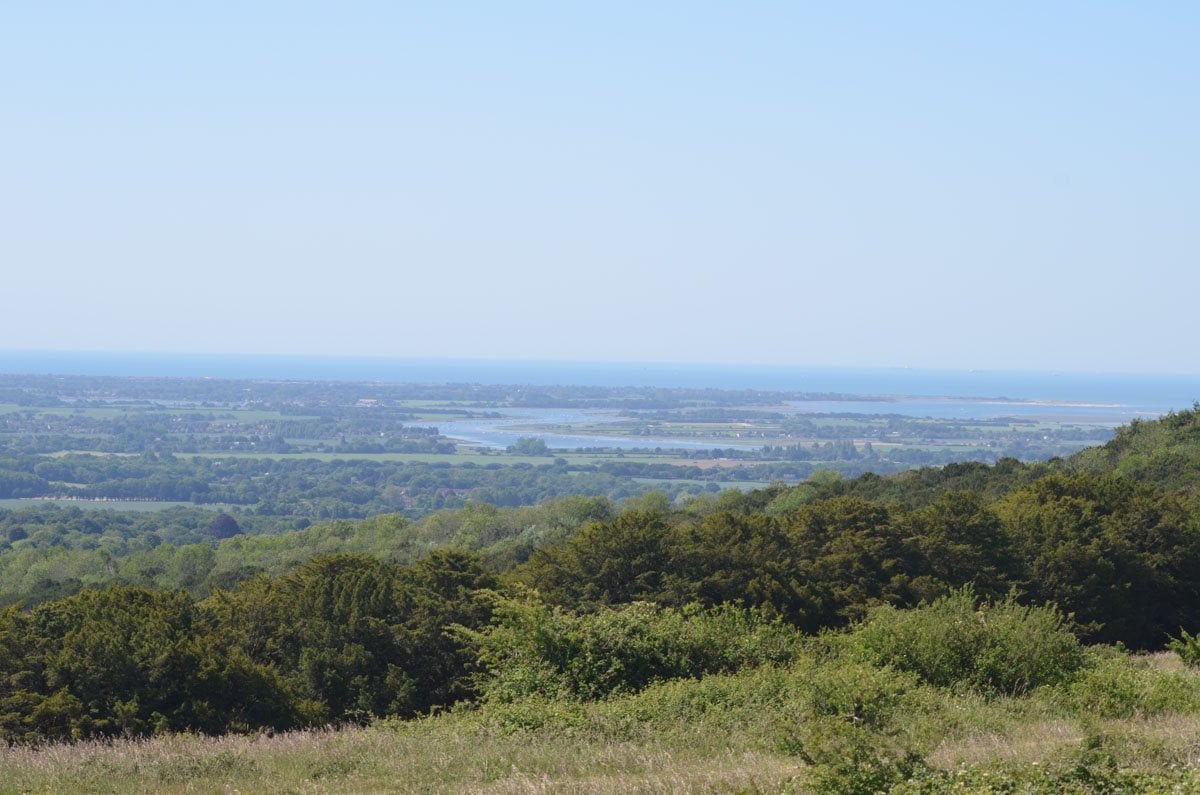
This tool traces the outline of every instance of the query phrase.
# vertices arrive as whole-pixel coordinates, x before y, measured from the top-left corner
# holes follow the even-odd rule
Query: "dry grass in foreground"
[[[808,791],[802,775],[805,767],[797,757],[754,748],[742,738],[703,729],[630,739],[607,739],[599,733],[562,731],[504,732],[450,715],[406,724],[386,724],[378,728],[300,731],[274,735],[210,737],[179,735],[161,738],[11,748],[0,751],[0,793],[365,793],[410,792],[518,795],[524,793],[763,793]],[[1175,769],[1165,792],[1200,792],[1200,716],[1164,716],[1091,722],[1048,718],[1018,725],[999,733],[974,733],[941,743],[925,760],[934,771],[986,770],[1001,773],[986,783],[1007,782],[1004,771],[1026,771],[1070,757],[1092,733],[1104,738],[1105,747],[1118,755],[1121,769],[1154,772]],[[953,784],[946,780],[947,791],[976,791]]]
[[[716,747],[705,737],[693,748],[661,747],[639,743],[572,738],[443,731],[439,729],[417,732],[370,729],[303,731],[270,736],[209,738],[186,735],[144,740],[125,740],[7,749],[0,753],[0,792],[179,793],[318,793],[449,792],[476,793],[776,792],[788,787],[800,768],[797,760],[783,756]]]
[[[914,674],[859,662],[848,656],[804,657],[787,666],[764,665],[735,673],[657,682],[638,692],[589,701],[526,696],[410,721],[384,721],[374,727],[301,731],[271,735],[210,737],[182,734],[152,739],[13,747],[0,750],[0,793],[383,793],[558,793],[817,792],[855,794],[894,790],[905,795],[975,791],[1037,793],[1200,792],[1200,677],[1168,655],[1136,656],[1102,649],[1090,651],[1070,678],[1019,696],[921,683]]]

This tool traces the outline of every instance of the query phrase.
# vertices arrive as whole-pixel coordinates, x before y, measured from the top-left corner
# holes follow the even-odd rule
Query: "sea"
[[[789,404],[793,411],[821,413],[884,414],[961,419],[1012,416],[1113,425],[1192,407],[1200,397],[1200,374],[1142,374],[890,368],[778,366],[754,364],[644,363],[358,357],[36,351],[0,351],[0,373],[161,377],[238,378],[282,380],[412,383],[455,383],[703,388],[832,393],[846,399],[802,401]]]

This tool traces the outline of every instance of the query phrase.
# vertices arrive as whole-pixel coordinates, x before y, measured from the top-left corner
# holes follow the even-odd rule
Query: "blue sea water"
[[[973,398],[966,403],[995,409],[970,409],[972,417],[984,412],[1038,414],[1037,404],[1083,403],[1098,411],[1110,407],[1114,416],[1148,416],[1191,407],[1200,397],[1200,375],[1099,374],[888,368],[813,367],[755,365],[422,359],[44,351],[0,351],[0,373],[191,377],[392,382],[677,387],[795,391],[874,396],[905,396],[910,399],[878,405],[868,400],[853,406],[840,400],[820,409],[826,411],[918,413],[924,416],[968,416],[963,401],[917,401],[912,398]],[[1035,408],[1020,408],[996,399],[1035,401]]]

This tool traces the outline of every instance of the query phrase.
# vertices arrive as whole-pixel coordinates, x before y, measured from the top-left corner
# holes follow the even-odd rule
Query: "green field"
[[[115,500],[32,499],[11,498],[13,499],[0,499],[0,508],[7,509],[33,508],[54,505],[66,507],[74,507],[86,510],[114,510],[140,512],[154,512],[176,507],[197,507],[194,503],[173,501]],[[214,504],[207,504],[201,507],[213,510],[236,510],[237,506]]]
[[[744,491],[749,491],[766,487],[770,483],[763,481],[740,481],[724,480],[710,481],[685,478],[673,479],[634,477],[634,481],[652,486],[656,484],[665,483],[693,485],[702,488],[714,486],[720,489],[738,489]]]
[[[555,452],[548,456],[525,456],[494,452],[482,452],[474,448],[460,447],[457,452],[450,454],[422,453],[324,453],[312,452],[290,453],[254,452],[204,453],[186,454],[182,457],[197,457],[214,459],[231,458],[242,458],[272,460],[297,459],[310,459],[322,461],[347,460],[459,464],[474,463],[481,466],[490,464],[511,465],[516,464],[551,465],[557,457],[575,464],[594,464],[609,461],[667,464],[686,466],[694,465],[695,461],[667,455],[658,456],[645,454],[629,455]]]

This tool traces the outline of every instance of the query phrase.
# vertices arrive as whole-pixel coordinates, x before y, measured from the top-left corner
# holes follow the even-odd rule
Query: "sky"
[[[543,2],[109,2],[3,3],[0,10],[0,349],[738,363],[1200,374],[1194,347],[1200,247],[1200,5],[1187,2]]]

